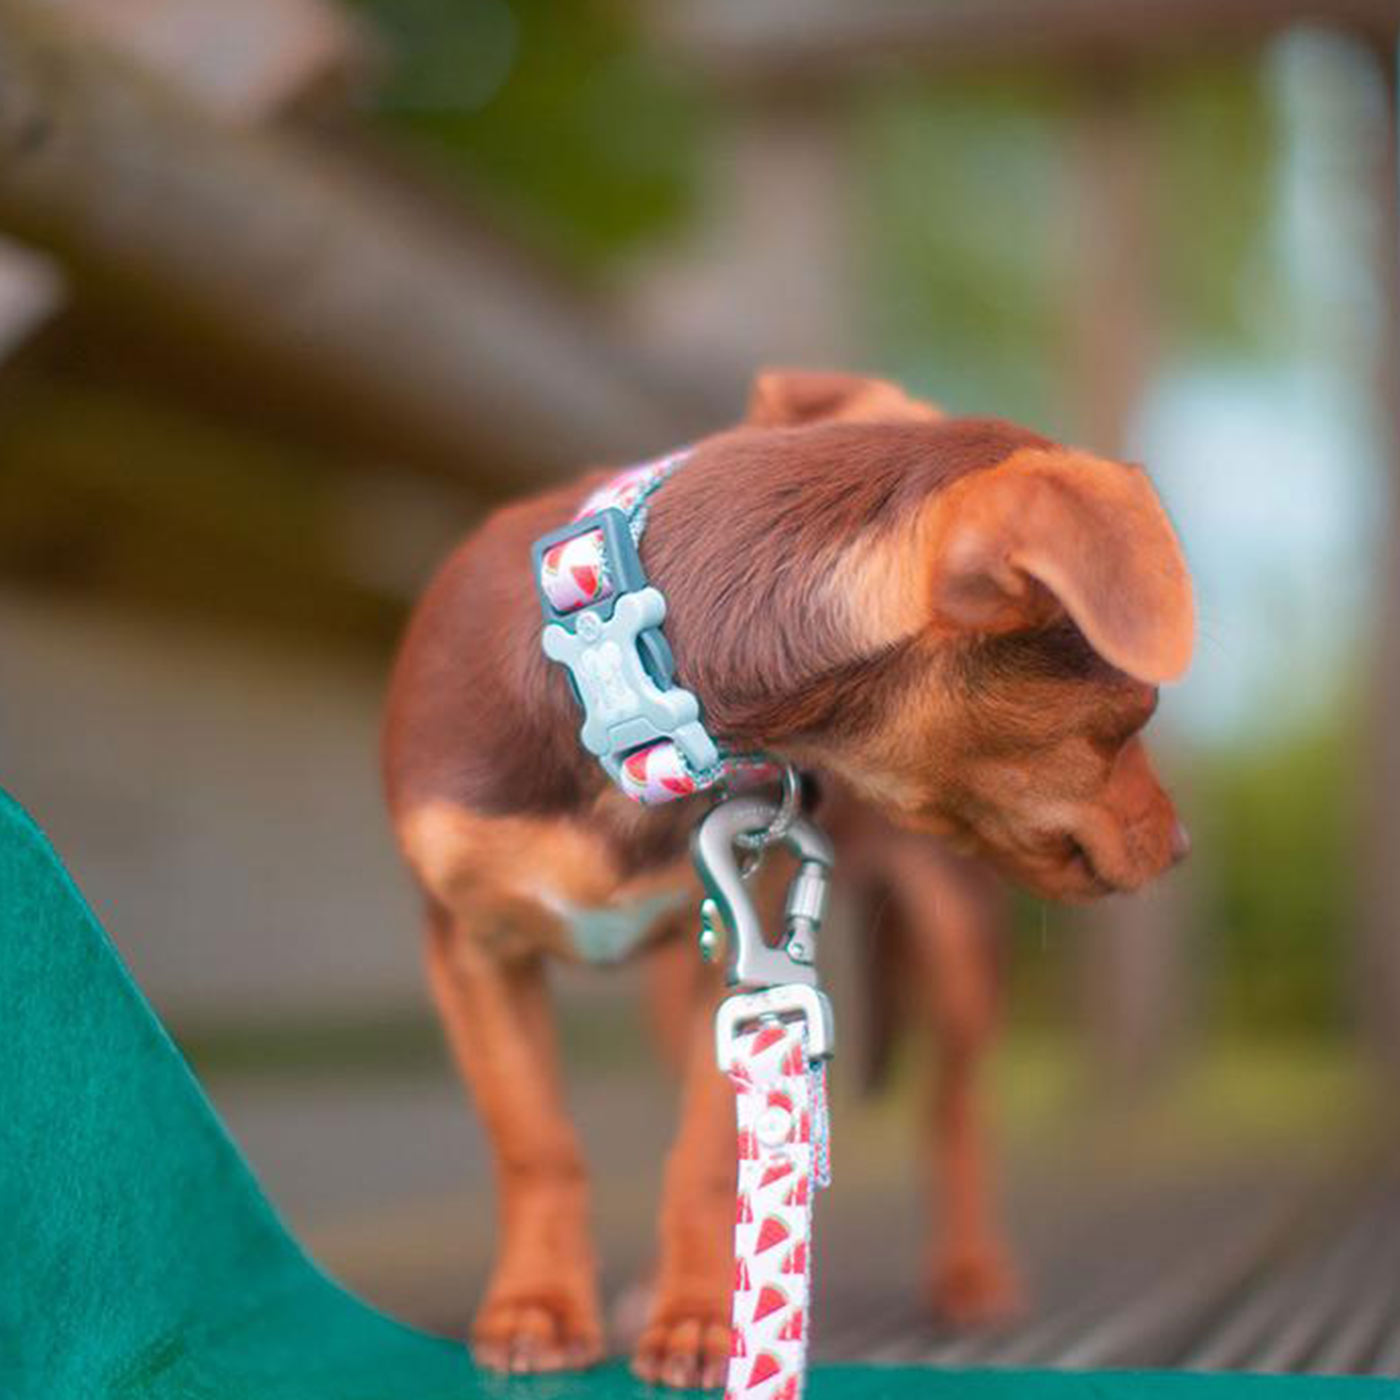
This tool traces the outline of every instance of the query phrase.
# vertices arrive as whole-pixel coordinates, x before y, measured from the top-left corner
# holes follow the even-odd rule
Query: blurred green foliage
[[[870,336],[902,379],[952,408],[1027,420],[1054,434],[1073,434],[1061,354],[1070,297],[1080,292],[1073,274],[1072,132],[1078,84],[1099,80],[1090,73],[1061,77],[1013,75],[934,79],[912,75],[868,89],[857,107],[854,167],[863,173],[857,203],[867,250],[866,294]],[[1268,309],[1279,302],[1268,238],[1275,136],[1269,102],[1256,65],[1191,64],[1142,74],[1134,99],[1141,107],[1153,177],[1150,197],[1161,239],[1143,254],[1161,285],[1159,312],[1168,354],[1259,353],[1277,331]]]
[[[930,81],[911,77],[868,92],[858,112],[855,167],[864,173],[858,207],[868,250],[865,287],[871,336],[898,375],[913,387],[961,412],[988,412],[1054,426],[1054,366],[1043,350],[1055,335],[1054,279],[1057,163],[1057,135],[1050,94],[1043,84],[1005,81]]]
[[[1277,140],[1276,117],[1259,64],[1221,63],[1172,68],[1153,75],[1144,95],[1157,129],[1158,188],[1154,213],[1160,225],[1159,268],[1170,349],[1199,356],[1256,354],[1276,343],[1283,332],[1278,309],[1288,301],[1272,252],[1271,217],[1275,197]]]
[[[502,219],[577,273],[597,269],[628,253],[643,239],[676,227],[688,208],[696,172],[699,109],[686,88],[644,45],[634,16],[623,5],[596,0],[561,5],[545,0],[356,0],[389,46],[393,67],[377,102],[377,114]]]
[[[1181,916],[1191,920],[1187,949],[1194,989],[1187,994],[1204,998],[1191,1021],[1208,1038],[1241,1034],[1277,1040],[1345,1035],[1353,1029],[1352,961],[1357,919],[1357,848],[1360,796],[1354,705],[1339,697],[1300,727],[1256,745],[1197,753],[1182,787],[1194,840],[1193,869]],[[1074,931],[1080,913],[1023,895],[1017,899],[1009,1000],[1021,1025],[1062,1026],[1073,1022],[1076,1004]]]
[[[1350,957],[1357,917],[1357,845],[1360,803],[1355,706],[1340,699],[1301,729],[1260,749],[1218,754],[1200,765],[1197,786],[1200,845],[1210,864],[1199,921],[1199,958],[1210,969],[1216,1021],[1268,1033],[1336,1031],[1347,1028],[1352,1001]]]

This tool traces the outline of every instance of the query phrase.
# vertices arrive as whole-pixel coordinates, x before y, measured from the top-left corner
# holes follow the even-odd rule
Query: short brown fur
[[[759,377],[748,424],[704,440],[654,500],[642,552],[649,574],[669,599],[667,629],[681,681],[700,697],[710,730],[728,747],[768,749],[829,777],[856,857],[872,821],[943,836],[1050,894],[1074,899],[1139,885],[1180,853],[1179,826],[1135,733],[1152,711],[1156,683],[1180,672],[1191,647],[1191,591],[1175,538],[1142,472],[1075,453],[1000,420],[948,418],[882,381],[786,372]],[[541,957],[571,955],[570,910],[621,908],[646,895],[694,896],[683,848],[694,804],[648,812],[621,800],[577,744],[578,717],[563,677],[540,655],[529,544],[570,517],[598,476],[498,512],[448,560],[416,611],[391,684],[384,748],[386,786],[401,845],[427,897],[431,978],[451,1042],[494,1143],[502,1204],[498,1267],[472,1333],[479,1358],[502,1369],[537,1370],[591,1362],[602,1347],[582,1159],[562,1099],[544,1009]],[[716,1384],[725,1366],[732,1144],[729,1103],[705,1045],[704,1020],[717,988],[706,986],[688,1038],[685,1113],[665,1183],[658,1286],[635,1365],[645,1378],[676,1385]],[[944,1264],[970,1315],[1005,1293],[965,1077],[944,1102],[945,1175],[953,1200]],[[917,924],[931,885],[927,839],[889,830],[877,846],[898,863],[907,915]],[[975,880],[946,855],[942,904],[956,910],[926,946],[967,945],[978,926]],[[938,1012],[972,1054],[985,1037],[992,998],[985,986]]]

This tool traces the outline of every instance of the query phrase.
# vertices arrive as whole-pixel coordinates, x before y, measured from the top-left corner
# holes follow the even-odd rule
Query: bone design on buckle
[[[584,713],[580,741],[628,796],[645,803],[666,802],[712,785],[725,774],[720,752],[701,721],[699,703],[692,693],[674,683],[674,662],[662,630],[667,608],[662,593],[648,582],[637,545],[649,495],[680,460],[665,459],[625,474],[619,502],[596,508],[592,497],[576,521],[537,540],[533,549],[535,576],[545,620],[541,643],[547,657],[567,668],[574,693]]]

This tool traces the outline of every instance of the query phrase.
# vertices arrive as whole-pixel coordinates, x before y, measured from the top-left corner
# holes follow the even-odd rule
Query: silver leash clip
[[[817,1059],[832,1053],[831,1012],[826,996],[818,989],[815,963],[817,938],[825,912],[829,875],[835,857],[829,838],[807,817],[791,810],[779,826],[784,809],[763,797],[747,795],[728,798],[715,806],[698,825],[692,837],[692,855],[707,896],[702,906],[701,950],[712,959],[727,944],[729,982],[741,991],[722,1002],[716,1022],[717,1048],[722,1066],[734,1037],[745,1026],[762,1017],[799,1015],[808,1021],[808,1052]],[[770,942],[746,883],[735,848],[767,832],[770,844],[786,845],[800,863],[788,889],[783,926]]]

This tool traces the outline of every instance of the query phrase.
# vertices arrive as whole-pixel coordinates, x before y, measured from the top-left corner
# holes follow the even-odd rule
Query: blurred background
[[[0,778],[45,824],[209,1086],[277,1203],[331,1268],[402,1317],[460,1333],[482,1286],[492,1232],[484,1145],[445,1060],[421,984],[417,917],[377,796],[376,721],[392,645],[413,598],[449,545],[496,503],[596,462],[631,462],[738,417],[752,370],[769,362],[878,371],[957,412],[994,413],[1150,468],[1179,525],[1198,581],[1203,636],[1191,678],[1165,697],[1156,733],[1196,838],[1193,860],[1149,895],[1073,915],[1026,899],[1006,932],[1006,1023],[986,1077],[1011,1233],[1032,1303],[1024,1323],[964,1337],[930,1320],[922,1303],[920,1129],[930,1052],[916,1039],[878,1100],[837,1064],[836,1188],[824,1202],[821,1348],[876,1358],[1400,1371],[1400,1210],[1395,1103],[1400,1066],[1400,226],[1396,178],[1395,0],[979,0],[672,4],[664,0],[0,0]],[[595,1164],[607,1284],[624,1335],[650,1261],[653,1200],[673,1108],[627,973],[558,978],[573,1094]],[[859,929],[831,957],[847,1004]]]

